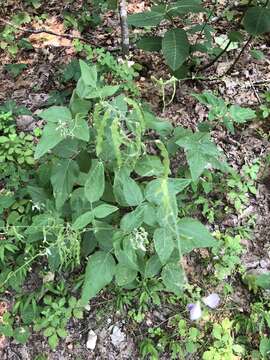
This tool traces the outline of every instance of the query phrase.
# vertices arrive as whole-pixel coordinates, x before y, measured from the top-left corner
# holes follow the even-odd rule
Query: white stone
[[[114,326],[113,329],[111,336],[110,334],[112,344],[117,347],[118,346],[124,341],[125,341],[125,335],[120,329],[118,326]]]
[[[88,334],[88,339],[86,345],[87,348],[91,350],[94,350],[96,346],[97,338],[97,336],[93,330],[90,330]]]

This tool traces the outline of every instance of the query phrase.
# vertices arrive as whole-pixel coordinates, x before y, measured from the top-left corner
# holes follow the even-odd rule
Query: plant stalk
[[[123,56],[127,57],[129,53],[129,32],[127,20],[127,5],[126,0],[120,0],[119,3],[119,11],[121,28],[122,48],[122,50]]]

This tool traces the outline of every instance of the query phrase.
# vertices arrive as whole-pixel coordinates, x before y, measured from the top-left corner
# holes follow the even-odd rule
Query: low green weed
[[[223,100],[224,99],[215,96],[212,92],[206,91],[201,94],[193,94],[194,97],[202,104],[208,107],[209,111],[208,118],[209,122],[200,124],[200,127],[207,126],[213,127],[214,126],[221,123],[226,127],[228,131],[234,134],[235,130],[235,124],[243,124],[255,118],[256,116],[256,112],[249,108],[244,108],[237,105],[230,105]]]
[[[66,328],[68,322],[72,316],[79,319],[82,319],[83,313],[77,301],[74,297],[70,297],[67,304],[66,298],[54,299],[50,296],[45,296],[43,300],[44,306],[40,313],[40,317],[34,320],[34,331],[42,331],[44,336],[48,338],[48,342],[51,348],[54,349],[58,346],[59,338],[66,338],[68,334]]]

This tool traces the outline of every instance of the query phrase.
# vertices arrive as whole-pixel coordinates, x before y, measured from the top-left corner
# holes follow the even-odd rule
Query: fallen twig
[[[66,38],[72,40],[76,40],[74,39],[80,40],[84,42],[93,45],[97,46],[96,45],[93,41],[80,36],[76,36],[68,34],[62,34],[56,33],[50,30],[42,29],[29,29],[20,27],[15,25],[11,22],[3,19],[0,19],[0,22],[7,25],[11,26],[16,29],[22,32],[24,32],[32,34],[39,34],[44,33],[52,35],[59,37]]]

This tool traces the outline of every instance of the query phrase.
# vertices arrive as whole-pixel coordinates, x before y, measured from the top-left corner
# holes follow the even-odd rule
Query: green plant
[[[201,127],[207,125],[211,127],[216,124],[222,123],[226,127],[228,131],[234,134],[235,131],[234,124],[242,124],[256,117],[256,112],[248,108],[244,108],[237,105],[230,105],[222,99],[216,96],[211,92],[207,91],[201,94],[192,94],[199,102],[208,107],[210,111],[208,115],[209,123],[204,123],[200,124]]]
[[[25,12],[19,12],[11,18],[10,23],[10,24],[5,25],[2,30],[1,28],[0,35],[0,49],[8,51],[8,52],[11,56],[15,56],[21,48],[29,49],[33,48],[30,42],[25,38],[21,38],[20,40],[16,41],[16,34],[18,31],[15,27],[20,26],[23,24],[29,23],[31,19],[29,15]]]
[[[0,142],[1,146],[0,153],[0,168],[1,172],[0,179],[1,180],[7,183],[7,189],[18,189],[21,183],[30,177],[26,170],[35,163],[34,158],[34,136],[23,132],[17,132],[16,126],[13,115],[11,111],[3,112],[0,109]],[[38,136],[39,131],[36,132]]]
[[[103,48],[94,48],[88,45],[85,45],[78,41],[75,41],[75,49],[79,52],[85,52],[87,59],[91,62],[96,61],[102,79],[106,80],[111,75],[113,78],[113,82],[119,84],[121,89],[131,93],[132,95],[139,96],[139,90],[134,80],[137,75],[136,67],[140,69],[140,65],[126,60],[116,59],[111,53],[107,51]]]
[[[0,328],[0,334],[5,336],[7,337],[11,337],[13,338],[20,343],[26,343],[30,335],[30,332],[28,328],[24,326],[18,326],[14,323],[14,319],[9,312],[5,312],[3,316],[1,317]]]
[[[238,359],[238,355],[244,354],[245,350],[242,346],[234,343],[234,339],[232,335],[233,322],[226,318],[220,324],[214,323],[212,333],[212,337],[214,340],[213,345],[209,349],[203,353],[202,360],[229,360]]]
[[[204,68],[213,64],[230,46],[235,41],[240,42],[244,39],[238,28],[228,34],[228,40],[225,48],[214,49],[211,43],[211,33],[212,29],[207,22],[213,15],[213,10],[209,11],[203,6],[201,1],[193,0],[181,0],[166,4],[160,3],[156,4],[148,11],[131,15],[128,18],[129,25],[136,27],[151,28],[158,26],[162,21],[166,20],[171,25],[162,37],[158,36],[147,35],[142,37],[137,44],[139,48],[149,51],[161,51],[167,64],[173,72],[176,77],[179,71],[181,79],[183,72],[188,73],[188,67],[185,65],[190,57],[195,64],[199,60],[195,56],[196,51],[198,51],[212,54],[216,52],[215,58],[208,64]],[[252,37],[263,34],[268,32],[270,28],[270,11],[267,0],[264,6],[260,6],[258,1],[254,7],[249,7],[238,23],[238,27],[243,19],[244,30]],[[208,13],[207,21],[201,24],[195,24],[191,26],[186,30],[179,28],[179,21],[185,25],[190,25],[185,17],[191,13],[201,13],[203,12]],[[189,39],[189,34],[194,34],[205,35],[206,41],[199,42],[198,40],[193,44]]]
[[[169,345],[171,353],[171,359],[182,359],[186,358],[189,354],[196,354],[198,350],[201,345],[200,342],[201,334],[200,330],[195,327],[189,326],[186,320],[182,318],[177,314],[170,322],[170,326],[175,326],[175,339],[171,341]]]
[[[264,102],[259,108],[259,114],[263,119],[267,119],[270,115],[270,91],[268,91],[261,95],[264,100]]]
[[[79,319],[82,319],[83,314],[81,309],[77,301],[74,297],[70,297],[67,303],[67,299],[63,297],[57,300],[52,298],[51,296],[45,296],[43,300],[44,305],[45,305],[40,313],[40,317],[34,320],[35,323],[34,328],[35,331],[43,331],[44,336],[48,338],[48,342],[51,348],[54,349],[58,346],[59,338],[65,338],[67,335],[66,327],[69,320],[72,316]]]
[[[165,122],[158,120],[138,103],[121,95],[115,95],[121,88],[117,85],[106,85],[98,75],[96,68],[80,60],[81,76],[71,98],[69,107],[54,106],[46,110],[40,115],[46,122],[41,139],[36,148],[35,159],[44,158],[51,168],[47,178],[42,180],[46,185],[45,192],[51,196],[50,201],[60,227],[64,226],[62,235],[52,235],[56,228],[44,224],[42,239],[50,233],[54,240],[45,242],[50,266],[56,269],[64,263],[75,266],[82,235],[92,238],[87,254],[89,255],[82,292],[83,305],[114,279],[120,287],[137,287],[141,279],[150,279],[162,271],[161,276],[167,290],[181,295],[185,284],[185,275],[179,263],[183,255],[198,247],[210,247],[216,245],[216,241],[199,221],[189,218],[178,219],[177,194],[189,185],[191,179],[170,177],[169,155],[164,144],[160,139],[150,140],[156,149],[156,155],[147,155],[147,129],[153,129],[159,133],[162,140],[166,141],[164,134],[170,135],[171,129]],[[207,133],[193,133],[180,127],[172,135],[170,145],[175,153],[180,146],[186,149],[192,179],[196,182],[211,162],[214,167],[222,168],[222,164],[219,160],[220,154]],[[33,197],[33,191],[41,193],[40,184],[32,187],[29,195]],[[42,164],[37,174],[43,169]],[[46,205],[45,198],[41,201]],[[65,253],[64,248],[70,249]]]
[[[215,277],[219,280],[225,280],[228,276],[232,276],[238,267],[241,272],[241,254],[243,253],[244,249],[241,243],[242,237],[238,235],[233,236],[229,234],[221,234],[220,232],[216,232],[215,235],[219,241],[219,245],[211,250],[214,257],[214,261]]]

